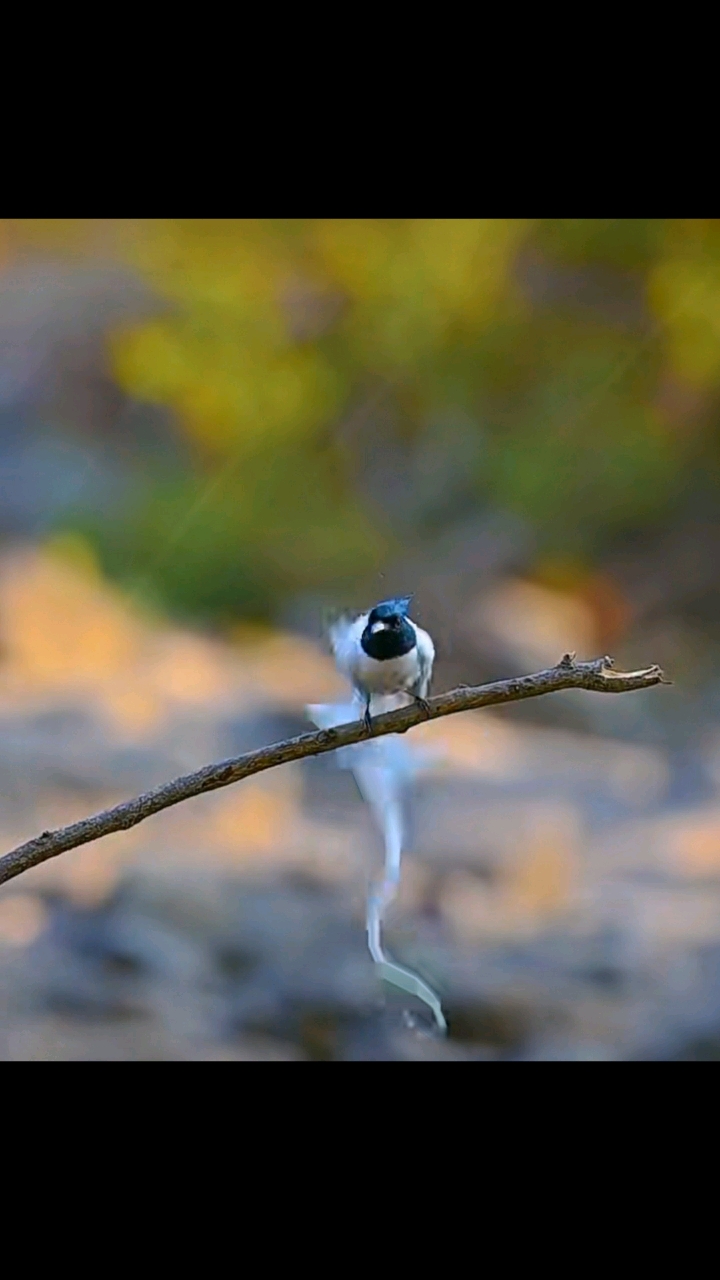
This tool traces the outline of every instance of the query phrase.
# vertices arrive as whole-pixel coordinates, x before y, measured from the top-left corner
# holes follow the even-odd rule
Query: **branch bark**
[[[367,738],[362,720],[333,728],[316,731],[261,748],[232,759],[210,765],[63,828],[45,832],[0,857],[0,885],[55,856],[118,831],[129,829],[160,811],[199,795],[234,783],[276,766],[357,743]],[[428,700],[428,714],[416,704],[378,716],[373,721],[373,737],[405,732],[426,720],[574,688],[606,693],[620,693],[645,689],[667,681],[658,665],[630,673],[613,672],[611,658],[576,663],[574,654],[566,654],[555,667],[535,674],[474,687],[461,687]]]

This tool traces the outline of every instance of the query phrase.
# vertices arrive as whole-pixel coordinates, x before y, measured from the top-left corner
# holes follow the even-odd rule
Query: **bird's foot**
[[[369,708],[366,708],[363,717],[363,721],[367,735],[371,736],[373,731],[372,718]]]
[[[414,701],[422,708],[425,713],[426,718],[431,718],[431,709],[427,700],[419,695],[413,695]]]

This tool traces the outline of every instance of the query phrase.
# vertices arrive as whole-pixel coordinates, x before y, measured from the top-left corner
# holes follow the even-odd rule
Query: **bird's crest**
[[[381,602],[375,606],[375,609],[391,610],[402,616],[407,616],[408,611],[413,594],[407,596],[394,598]]]

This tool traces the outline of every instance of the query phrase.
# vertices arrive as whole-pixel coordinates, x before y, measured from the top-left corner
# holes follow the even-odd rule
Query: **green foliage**
[[[383,400],[412,460],[434,422],[429,458],[413,472],[421,495],[416,534],[452,518],[457,471],[475,504],[508,508],[534,523],[544,555],[565,551],[592,560],[613,540],[661,518],[681,500],[692,475],[718,476],[714,406],[720,379],[720,222],[644,219],[470,220],[160,220],[113,224],[114,249],[141,273],[167,305],[161,316],[110,335],[114,374],[128,394],[172,408],[195,456],[193,472],[173,481],[148,480],[121,525],[95,522],[93,535],[107,567],[130,582],[145,578],[172,609],[209,618],[269,615],[283,592],[341,589],[384,563],[397,532],[392,510],[366,504],[339,426]],[[54,234],[75,253],[90,224],[12,224],[35,245]],[[693,412],[681,409],[685,392],[695,397]]]

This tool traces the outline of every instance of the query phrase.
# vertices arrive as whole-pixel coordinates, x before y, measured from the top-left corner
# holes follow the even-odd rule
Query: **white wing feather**
[[[361,637],[368,620],[368,613],[354,619],[346,617],[339,618],[329,629],[329,637],[334,658],[339,671],[352,683],[354,671],[360,646]]]

